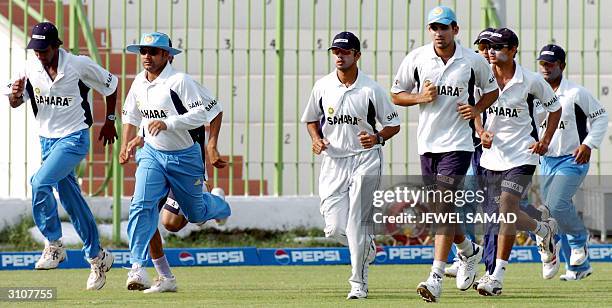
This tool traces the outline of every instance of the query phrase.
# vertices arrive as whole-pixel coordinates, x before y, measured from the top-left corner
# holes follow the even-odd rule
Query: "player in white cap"
[[[371,209],[374,190],[378,189],[382,168],[382,146],[401,129],[398,115],[385,90],[358,69],[357,63],[361,56],[359,39],[351,32],[341,32],[335,36],[330,49],[335,60],[336,70],[316,82],[301,120],[305,123],[312,140],[312,152],[323,155],[319,180],[320,211],[325,220],[325,235],[349,247],[353,275],[349,279],[351,289],[346,299],[360,299],[368,297],[368,264],[374,261],[376,251],[371,228],[366,222]],[[382,130],[377,130],[377,122],[382,126]]]

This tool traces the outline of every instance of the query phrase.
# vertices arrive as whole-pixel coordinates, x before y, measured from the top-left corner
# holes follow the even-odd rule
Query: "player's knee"
[[[44,184],[42,180],[39,176],[35,175],[31,177],[30,182],[32,189],[33,192],[37,192],[46,189],[50,189],[52,185]]]
[[[341,243],[346,241],[346,235],[344,231],[339,228],[335,226],[327,226],[324,231],[327,238],[330,238],[335,240]]]
[[[179,215],[175,215],[169,214],[171,215],[162,215],[162,219],[161,220],[162,224],[168,231],[173,232],[177,232],[181,230],[187,223],[186,219],[183,216]]]

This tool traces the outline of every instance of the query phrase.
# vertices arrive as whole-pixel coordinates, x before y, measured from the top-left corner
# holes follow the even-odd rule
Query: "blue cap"
[[[329,50],[334,48],[338,48],[342,49],[349,50],[353,49],[360,52],[360,42],[358,38],[354,34],[350,32],[341,32],[334,37],[332,44],[328,49]]]
[[[148,47],[159,48],[167,51],[171,55],[176,55],[182,52],[181,50],[173,48],[171,46],[170,38],[166,34],[158,32],[151,33],[144,33],[141,38],[140,44],[133,44],[126,47],[127,51],[135,53],[139,53],[141,47]]]
[[[559,61],[562,63],[565,63],[566,54],[563,48],[557,45],[551,44],[545,46],[541,49],[540,54],[537,60],[544,61],[552,63]]]
[[[437,23],[448,25],[452,23],[457,21],[456,16],[454,12],[451,8],[444,6],[437,6],[430,11],[428,15],[428,24]]]
[[[55,44],[60,45],[64,43],[59,39],[58,35],[58,31],[56,27],[53,23],[49,22],[43,22],[37,24],[32,28],[32,32],[31,39],[27,45],[27,49],[42,50],[46,49],[50,45]]]

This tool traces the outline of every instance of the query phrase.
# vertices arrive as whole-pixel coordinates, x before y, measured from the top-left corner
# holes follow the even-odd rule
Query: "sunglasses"
[[[477,47],[479,51],[484,51],[489,49],[489,45],[484,43],[481,43],[477,44]]]
[[[147,55],[154,56],[158,55],[161,51],[160,49],[156,48],[140,48],[139,53],[142,55]]]
[[[354,49],[349,50],[338,48],[334,48],[330,51],[332,51],[332,54],[337,55],[350,55]]]
[[[494,45],[489,45],[488,49],[494,49],[492,50],[498,51],[502,50],[504,48],[509,48],[509,45],[507,44],[492,44]]]
[[[432,31],[439,31],[437,30],[445,31],[451,28],[450,27],[449,25],[435,24],[433,24],[429,26]]]

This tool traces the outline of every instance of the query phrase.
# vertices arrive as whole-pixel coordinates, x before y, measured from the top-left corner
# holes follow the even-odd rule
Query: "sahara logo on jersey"
[[[73,101],[73,97],[53,96],[52,96],[35,95],[35,102],[38,104],[55,106],[66,107]]]
[[[519,109],[503,107],[493,106],[492,106],[487,109],[488,110],[488,114],[494,114],[497,116],[502,116],[511,118],[515,118],[519,116],[520,111]]]
[[[398,117],[397,111],[396,113],[395,111],[390,114],[386,116],[388,122],[389,121],[390,121],[395,118]]]
[[[460,91],[463,89],[460,87],[455,87],[448,85],[442,85],[437,87],[438,93],[436,94],[441,95],[452,96],[459,97],[460,93]]]
[[[360,119],[354,116],[348,115],[339,115],[331,117],[327,117],[327,123],[330,125],[336,125],[345,124],[354,125],[358,125],[358,122]]]
[[[148,109],[144,109],[140,110],[142,117],[149,119],[156,119],[163,118],[167,118],[167,112],[166,110]]]

